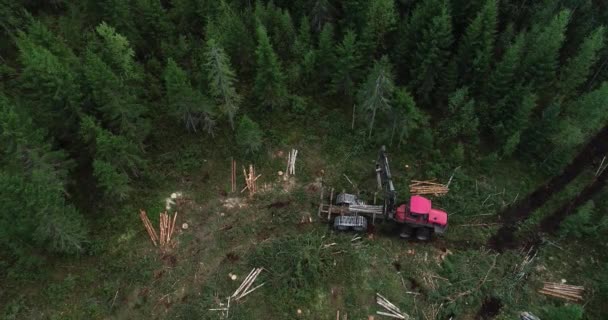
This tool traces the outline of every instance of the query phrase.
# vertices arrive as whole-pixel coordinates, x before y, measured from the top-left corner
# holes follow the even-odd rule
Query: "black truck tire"
[[[421,241],[426,241],[430,240],[431,236],[431,229],[426,227],[421,227],[423,228],[417,228],[416,231],[416,239],[420,240]]]
[[[400,229],[399,237],[403,239],[409,239],[412,237],[414,229],[411,226],[407,225],[403,225]]]

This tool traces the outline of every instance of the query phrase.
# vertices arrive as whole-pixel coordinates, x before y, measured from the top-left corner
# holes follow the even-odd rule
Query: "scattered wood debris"
[[[234,293],[228,297],[226,303],[223,303],[217,299],[220,308],[212,308],[207,310],[212,311],[220,311],[223,318],[228,318],[230,307],[231,301],[237,301],[243,298],[250,293],[264,285],[264,283],[251,289],[250,289],[252,285],[258,276],[264,269],[262,268],[254,268],[244,280]],[[236,275],[230,273],[229,276],[231,280],[236,280]]]
[[[254,268],[245,279],[237,289],[231,296],[234,301],[238,301],[250,293],[259,288],[263,286],[266,283],[263,283],[251,289],[250,288],[255,281],[259,275],[264,269],[262,268]]]
[[[255,168],[254,166],[250,164],[249,166],[249,170],[248,174],[244,166],[243,168],[243,172],[245,180],[246,186],[241,190],[241,194],[242,193],[247,190],[249,190],[249,195],[250,197],[254,195],[256,193],[257,189],[257,185],[256,180],[262,175],[255,176]]]
[[[236,177],[236,161],[233,159],[231,159],[231,192],[236,192],[236,184],[237,186]]]
[[[567,284],[558,283],[544,282],[544,287],[538,292],[546,295],[571,301],[576,302],[582,301],[583,299],[582,295],[585,290],[583,286],[565,285]]]
[[[448,186],[443,184],[437,183],[430,181],[426,181],[412,180],[412,182],[409,186],[410,194],[423,195],[432,195],[439,196],[447,194],[449,190]]]
[[[292,149],[288,154],[287,167],[286,172],[285,170],[284,181],[285,179],[286,181],[290,174],[295,176],[295,164],[298,151],[297,149]]]
[[[540,319],[531,313],[527,312],[522,312],[520,315],[520,320],[540,320]]]
[[[383,307],[386,311],[377,311],[376,314],[398,319],[409,319],[410,317],[409,315],[403,312],[397,307],[379,293],[376,293],[376,300],[377,304]]]

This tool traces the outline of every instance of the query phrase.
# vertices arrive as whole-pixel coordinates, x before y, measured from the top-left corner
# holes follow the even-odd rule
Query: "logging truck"
[[[418,195],[411,195],[409,202],[397,203],[397,193],[393,184],[386,149],[383,145],[379,153],[375,168],[378,188],[382,192],[383,204],[379,205],[369,205],[356,195],[343,192],[338,194],[334,200],[333,189],[330,194],[329,204],[323,204],[323,188],[321,192],[321,203],[319,207],[319,216],[325,216],[334,229],[341,231],[352,230],[360,232],[366,231],[370,222],[373,226],[378,222],[392,222],[398,226],[400,237],[406,239],[414,238],[423,241],[431,239],[432,235],[444,233],[448,225],[448,217],[446,212],[433,207],[431,199]]]

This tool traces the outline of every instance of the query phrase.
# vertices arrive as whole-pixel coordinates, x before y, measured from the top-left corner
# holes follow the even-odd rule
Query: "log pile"
[[[409,186],[410,194],[415,195],[433,195],[437,196],[444,195],[448,193],[449,189],[446,185],[441,184],[430,181],[424,181],[412,180],[412,182]]]
[[[158,234],[152,225],[144,210],[140,210],[140,218],[151,240],[155,246],[160,246],[162,248],[166,247],[170,245],[175,226],[177,216],[177,212],[175,212],[172,219],[167,212],[160,213],[159,224],[159,232]]]
[[[398,319],[409,319],[410,317],[409,315],[403,312],[397,307],[379,293],[376,293],[376,303],[381,306],[386,310],[382,311],[375,312],[379,315],[385,316]]]
[[[284,181],[285,179],[286,181],[290,174],[295,176],[295,166],[296,158],[299,150],[293,149],[288,153],[287,168],[284,177]]]
[[[245,192],[247,190],[249,191],[249,195],[250,197],[254,195],[256,193],[257,189],[257,185],[256,181],[261,175],[262,174],[255,176],[255,170],[254,166],[250,164],[249,167],[249,172],[246,171],[245,167],[243,167],[243,172],[246,185],[241,191],[241,193]]]
[[[177,212],[174,213],[173,219],[171,219],[169,215],[166,211],[160,214],[160,243],[161,247],[167,246],[171,244],[171,238],[173,234],[176,220],[177,216]]]
[[[578,302],[583,300],[582,295],[584,291],[584,287],[578,286],[569,285],[558,283],[544,282],[544,286],[539,292],[546,295],[567,300],[569,301]]]
[[[150,238],[154,245],[155,246],[157,246],[158,236],[148,217],[147,216],[146,212],[144,210],[140,210],[140,218]]]

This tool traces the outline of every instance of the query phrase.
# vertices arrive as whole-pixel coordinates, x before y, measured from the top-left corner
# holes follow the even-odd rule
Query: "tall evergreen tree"
[[[375,61],[374,65],[365,82],[359,90],[358,95],[359,106],[366,112],[366,119],[369,115],[369,130],[368,137],[371,137],[375,122],[378,112],[388,112],[391,108],[391,99],[395,87],[394,84],[394,78],[388,57],[384,56],[379,60]]]
[[[257,60],[254,90],[260,101],[267,106],[274,108],[281,107],[286,103],[287,97],[287,90],[285,85],[285,81],[278,58],[272,47],[264,26],[258,24],[256,32],[258,41],[258,45],[256,51],[256,60]]]
[[[532,89],[538,92],[546,89],[552,86],[555,82],[556,77],[555,74],[558,63],[559,51],[565,39],[565,33],[570,17],[570,10],[563,10],[553,18],[546,26],[536,26],[530,34],[527,43],[527,48],[523,62],[523,69],[526,80],[532,85]]]
[[[317,56],[317,81],[321,88],[326,88],[326,85],[329,84],[333,72],[334,74],[336,58],[334,40],[334,29],[332,24],[328,23],[324,25],[319,37]]]
[[[67,48],[60,48],[58,43],[47,43],[53,39],[49,34],[41,35],[49,31],[41,27],[37,22],[27,32],[20,32],[17,39],[17,47],[19,51],[18,59],[21,64],[21,69],[17,80],[19,88],[28,94],[22,96],[23,106],[32,114],[36,115],[34,120],[38,126],[48,129],[52,136],[63,141],[69,141],[77,125],[79,108],[81,101],[81,91],[76,72],[72,68],[72,59],[65,60],[59,55]],[[51,45],[50,50],[40,44],[45,44]]]
[[[441,5],[440,10],[437,15],[433,16],[427,26],[419,31],[421,35],[420,42],[416,43],[413,58],[410,62],[411,67],[410,86],[415,91],[419,99],[426,102],[430,102],[432,91],[437,88],[449,58],[451,45],[453,41],[451,19],[449,9],[445,1]]]
[[[198,131],[201,127],[208,133],[212,133],[215,126],[214,115],[211,102],[201,93],[193,88],[184,70],[179,67],[173,59],[169,58],[164,73],[164,79],[167,95],[167,99],[171,114],[184,124],[185,128],[189,131]]]
[[[397,142],[399,147],[412,137],[419,131],[428,126],[428,120],[425,114],[418,109],[412,95],[404,88],[396,88],[393,100],[393,109],[394,113],[393,120],[393,127],[391,135],[391,144],[392,144],[394,136],[397,135]]]
[[[310,13],[312,29],[317,32],[320,32],[326,23],[333,21],[333,16],[335,9],[332,4],[330,0],[315,0],[311,13]]]
[[[331,84],[332,91],[343,95],[350,98],[354,96],[360,73],[359,72],[362,62],[361,57],[357,49],[357,42],[355,32],[348,29],[341,43],[337,45],[336,52],[337,59],[336,62],[335,71],[331,74],[332,80]]]
[[[65,253],[81,253],[84,249],[83,245],[87,238],[86,226],[82,215],[71,205],[65,199],[68,170],[70,165],[64,152],[52,150],[52,145],[46,138],[46,132],[33,122],[29,114],[18,108],[7,98],[0,94],[0,200],[4,206],[0,215],[0,247],[8,253],[24,258],[28,256],[31,248],[45,249],[52,252]]]
[[[459,71],[462,84],[472,85],[475,88],[479,88],[484,82],[489,71],[494,51],[495,36],[497,25],[497,5],[496,0],[488,0],[468,27],[465,34],[461,40],[458,51]]]
[[[524,46],[525,38],[524,34],[520,34],[510,46],[506,50],[500,61],[498,62],[491,75],[485,91],[485,98],[488,104],[492,104],[501,99],[521,80],[518,74],[522,57],[522,51]]]
[[[604,46],[604,41],[605,29],[603,26],[597,28],[593,33],[586,37],[581,46],[578,53],[573,57],[569,59],[565,65],[560,71],[559,94],[565,97],[570,97],[577,92],[581,85],[585,82],[593,67],[599,58],[599,53]]]
[[[396,28],[397,16],[397,12],[395,6],[395,2],[392,0],[377,0],[369,3],[368,8],[365,27],[362,35],[363,44],[366,48],[365,53],[367,55],[373,55],[376,51],[384,53],[388,46],[386,36]]]
[[[471,142],[475,143],[478,139],[478,131],[479,121],[476,115],[475,108],[475,100],[471,98],[467,87],[462,87],[450,95],[446,112],[443,119],[439,125],[439,131],[440,139],[447,142],[461,142],[459,143]]]
[[[235,88],[236,80],[235,74],[230,65],[229,59],[222,48],[212,39],[207,40],[206,65],[208,75],[209,85],[211,94],[219,103],[219,111],[228,117],[231,126],[234,130],[234,117],[239,107],[241,100],[241,96],[237,93]]]

